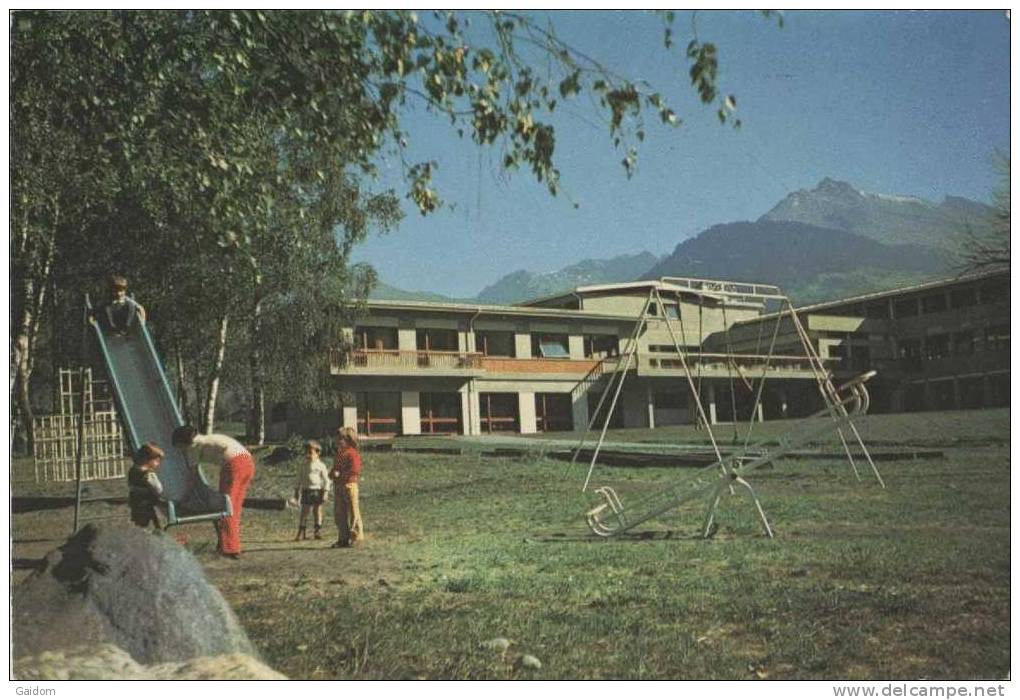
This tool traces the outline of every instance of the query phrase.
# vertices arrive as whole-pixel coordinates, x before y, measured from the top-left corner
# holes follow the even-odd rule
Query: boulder
[[[117,527],[88,525],[47,556],[42,566],[13,591],[12,645],[14,658],[28,657],[54,650],[111,644],[127,653],[135,662],[147,665],[234,654],[256,657],[256,651],[222,595],[207,580],[197,560],[169,536],[128,525]]]
[[[125,651],[112,644],[64,648],[14,660],[14,676],[20,680],[259,680],[284,680],[287,678],[250,656],[238,653],[192,659],[184,662],[170,662],[146,666],[138,663]]]

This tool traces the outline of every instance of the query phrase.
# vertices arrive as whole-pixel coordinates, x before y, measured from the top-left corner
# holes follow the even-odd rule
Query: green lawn
[[[291,544],[297,518],[293,511],[246,511],[242,562],[221,561],[212,555],[207,524],[182,528],[211,578],[224,593],[268,663],[295,678],[1002,678],[1009,673],[1009,417],[1007,411],[870,417],[864,433],[882,443],[945,446],[945,458],[880,464],[889,489],[881,490],[873,480],[857,483],[845,462],[794,461],[751,477],[778,536],[764,539],[745,500],[724,498],[718,535],[710,542],[693,538],[704,508],[701,503],[645,525],[633,536],[603,542],[589,535],[584,525],[580,467],[569,473],[564,462],[398,453],[366,453],[362,497],[368,542],[358,550],[328,550],[326,541]],[[687,476],[689,469],[598,469],[596,483],[613,483],[625,499]],[[260,465],[252,492],[256,497],[288,493],[291,467]],[[15,516],[14,541],[39,534],[42,515]],[[512,640],[505,654],[481,645],[497,636]],[[524,653],[539,658],[541,669],[524,668],[515,662]]]

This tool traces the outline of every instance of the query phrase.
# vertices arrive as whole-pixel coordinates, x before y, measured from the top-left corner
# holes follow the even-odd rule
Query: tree
[[[986,268],[1010,264],[1010,153],[997,152],[994,157],[994,163],[1000,177],[1000,184],[993,190],[992,197],[993,212],[988,222],[982,222],[978,228],[969,227],[962,237],[961,256],[966,270],[980,270]]]
[[[554,195],[561,189],[550,116],[561,102],[591,97],[628,174],[636,167],[637,146],[647,135],[646,114],[670,128],[681,124],[677,113],[652,86],[622,76],[567,43],[535,15],[509,12],[435,12],[423,19],[407,11],[201,11],[16,12],[12,32],[12,125],[16,133],[12,173],[17,199],[11,213],[21,235],[12,244],[18,356],[18,394],[23,416],[30,416],[29,379],[45,289],[54,286],[51,258],[75,262],[60,281],[62,292],[80,288],[83,275],[113,268],[130,272],[159,316],[160,343],[176,355],[180,386],[190,360],[193,376],[206,376],[204,415],[212,417],[230,335],[243,331],[248,347],[254,432],[261,432],[266,364],[288,354],[282,346],[269,355],[262,318],[314,301],[330,308],[311,334],[328,331],[336,317],[352,314],[359,300],[343,296],[304,299],[292,290],[305,274],[298,265],[335,280],[338,289],[353,289],[350,248],[371,230],[385,229],[399,217],[393,193],[371,192],[367,186],[382,152],[396,153],[403,163],[407,196],[422,215],[434,210],[441,201],[430,180],[437,163],[405,161],[409,109],[417,101],[479,146],[498,146],[506,169],[525,168]],[[699,102],[713,105],[721,122],[736,125],[734,96],[719,93],[717,47],[695,35],[680,58]],[[674,14],[661,13],[665,51],[673,51]],[[311,376],[322,357],[313,357],[302,375]]]

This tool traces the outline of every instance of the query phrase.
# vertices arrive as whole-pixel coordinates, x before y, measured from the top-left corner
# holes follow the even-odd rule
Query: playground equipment
[[[81,468],[81,480],[88,481],[123,478],[130,461],[125,455],[123,434],[107,381],[95,378],[91,368],[87,367],[83,370],[60,367],[58,372],[59,386],[59,413],[33,417],[34,435],[33,453],[34,473],[36,483],[73,482],[77,477],[77,438],[79,422],[84,420],[84,449]]]
[[[581,492],[588,492],[602,445],[628,373],[637,355],[638,340],[647,322],[651,305],[664,308],[660,287],[674,292],[679,306],[682,294],[698,299],[700,320],[705,297],[721,305],[724,319],[727,300],[755,301],[763,304],[779,302],[771,342],[757,383],[739,368],[742,355],[731,352],[728,326],[724,320],[727,368],[733,397],[734,371],[755,396],[743,444],[724,454],[716,439],[701,400],[701,331],[699,326],[699,353],[693,363],[698,366],[697,383],[691,368],[692,359],[686,349],[682,312],[677,315],[681,328],[679,337],[669,316],[657,318],[666,323],[700,427],[704,428],[717,459],[691,476],[659,492],[639,497],[625,506],[613,486],[600,486],[592,490],[599,500],[584,515],[591,532],[604,538],[618,535],[697,498],[707,498],[707,507],[699,533],[704,537],[712,536],[717,511],[723,496],[741,490],[753,506],[767,537],[774,535],[757,494],[746,478],[750,473],[803,446],[827,432],[835,430],[857,480],[862,479],[847,439],[847,430],[866,459],[878,483],[885,488],[881,476],[853,421],[867,412],[871,400],[865,383],[876,374],[871,370],[837,387],[819,358],[788,297],[776,286],[664,277],[658,283],[652,282],[640,318],[627,342],[625,352],[573,454],[571,464],[575,463],[600,415],[604,420]],[[800,421],[793,430],[776,439],[751,442],[754,418],[759,410],[781,323],[788,318],[805,355],[797,358],[809,366],[825,407]],[[733,422],[735,440],[737,416],[734,398]],[[611,394],[612,400],[604,414],[601,408]],[[759,328],[759,345],[764,327],[764,317]]]
[[[167,504],[167,526],[226,517],[232,513],[229,497],[211,488],[199,467],[190,465],[184,453],[172,444],[172,431],[184,423],[146,324],[139,322],[132,323],[124,333],[109,332],[93,318],[91,304],[86,297],[86,322],[99,349],[132,452],[148,441],[156,442],[165,452],[159,474]]]

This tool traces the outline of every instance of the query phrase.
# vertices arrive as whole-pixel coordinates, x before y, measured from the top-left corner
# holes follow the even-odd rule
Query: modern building
[[[791,315],[776,312],[778,288],[765,285],[665,277],[660,280],[580,287],[570,292],[511,306],[372,300],[356,326],[346,329],[343,347],[334,351],[330,369],[343,408],[325,420],[354,427],[368,437],[420,434],[526,433],[582,430],[593,417],[612,378],[626,372],[611,426],[645,428],[694,422],[697,417],[691,391],[700,394],[708,421],[715,423],[805,415],[821,407],[817,377]],[[873,412],[1009,405],[1009,271],[998,270],[799,308],[796,314],[820,363],[838,379],[875,369]],[[298,430],[303,419],[285,407],[275,408],[269,431],[275,437]],[[760,377],[767,377],[761,405],[751,414]]]
[[[897,289],[802,307],[796,310],[820,356],[836,361],[831,365],[837,378],[847,377],[873,368],[878,374],[869,385],[872,398],[871,413],[1001,407],[1010,405],[1010,269],[998,268]],[[754,346],[760,334],[775,331],[776,315],[764,315],[760,318],[735,323],[727,332],[729,345],[738,352]],[[777,345],[780,351],[798,346],[794,325],[786,317],[780,325]],[[708,339],[707,347],[720,348],[724,343],[723,334]]]

